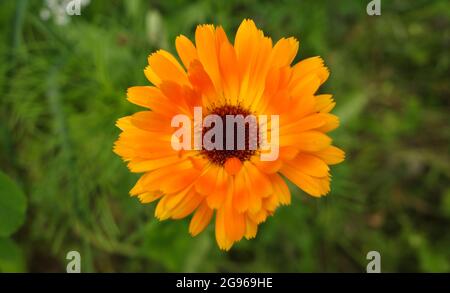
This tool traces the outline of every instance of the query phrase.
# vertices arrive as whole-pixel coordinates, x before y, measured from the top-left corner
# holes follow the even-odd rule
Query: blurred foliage
[[[6,237],[11,235],[23,224],[25,217],[26,201],[26,197],[20,189],[15,182],[14,182],[7,176],[0,171],[0,237]]]
[[[0,272],[20,272],[24,271],[24,260],[22,252],[15,242],[8,237],[16,231],[23,223],[25,219],[26,203],[26,198],[19,186],[1,171],[0,172]]]
[[[450,228],[449,99],[449,34],[450,5],[448,1],[408,0],[382,1],[382,16],[366,15],[367,1],[235,1],[144,1],[94,0],[82,9],[82,16],[71,16],[64,25],[43,14],[44,1],[5,0],[0,2],[0,90],[0,168],[20,185],[29,202],[25,224],[9,239],[0,239],[0,270],[61,272],[65,270],[65,254],[71,250],[81,251],[83,271],[204,271],[292,272],[365,271],[367,251],[375,250],[381,253],[383,271],[450,271]],[[188,235],[187,220],[160,222],[153,218],[154,205],[142,205],[127,193],[139,176],[129,173],[122,161],[111,151],[119,131],[114,125],[116,119],[140,109],[125,100],[126,87],[147,84],[143,73],[147,55],[159,47],[174,52],[174,39],[179,33],[192,37],[198,23],[222,24],[231,40],[242,18],[253,18],[258,26],[275,40],[283,36],[296,36],[300,41],[300,50],[296,61],[318,54],[324,58],[332,73],[321,92],[334,94],[342,126],[331,135],[347,152],[347,161],[333,168],[332,192],[323,199],[311,198],[292,185],[293,201],[290,207],[282,207],[261,226],[256,240],[239,242],[229,253],[219,251],[215,244],[212,226],[195,239]],[[14,194],[0,189],[0,203]],[[0,227],[8,224],[2,207]]]

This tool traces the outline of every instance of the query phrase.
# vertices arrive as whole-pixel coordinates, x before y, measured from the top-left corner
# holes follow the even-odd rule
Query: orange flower
[[[128,88],[128,100],[140,106],[150,109],[119,119],[117,125],[122,131],[113,150],[124,159],[132,172],[144,173],[130,192],[144,204],[159,200],[154,215],[159,219],[180,219],[193,214],[188,231],[194,236],[202,232],[215,214],[215,232],[218,245],[222,250],[229,250],[233,244],[245,237],[249,239],[255,237],[258,225],[274,212],[278,206],[290,204],[291,199],[289,190],[282,175],[310,195],[317,197],[327,194],[330,190],[330,179],[329,166],[344,161],[344,152],[331,144],[331,139],[325,134],[338,127],[339,119],[330,112],[336,104],[330,95],[314,95],[320,86],[330,76],[320,57],[309,58],[291,66],[298,49],[298,41],[294,38],[283,38],[275,44],[259,30],[251,20],[244,20],[237,31],[234,44],[229,41],[221,26],[199,25],[195,33],[195,45],[183,35],[176,38],[176,49],[184,67],[168,52],[160,50],[148,57],[149,66],[143,71],[153,86],[139,86]],[[171,139],[174,130],[171,126],[171,119],[178,114],[184,114],[193,119],[195,107],[202,107],[204,114],[216,114],[222,117],[227,114],[279,115],[279,157],[273,161],[264,161],[258,156],[263,150],[185,150],[177,151],[172,148]]]

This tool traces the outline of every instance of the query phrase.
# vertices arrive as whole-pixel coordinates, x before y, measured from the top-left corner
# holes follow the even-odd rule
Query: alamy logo
[[[52,19],[55,24],[60,26],[67,25],[71,20],[71,16],[80,16],[84,8],[89,5],[91,0],[45,0],[42,7],[40,11],[40,18],[45,21]]]
[[[373,15],[380,16],[381,14],[381,0],[373,0],[369,2],[366,8],[366,11],[369,16],[375,16]]]
[[[69,273],[80,273],[81,271],[81,257],[79,252],[77,251],[69,251],[66,256],[66,260],[70,260],[69,261],[66,267],[66,272]]]
[[[81,0],[72,0],[68,2],[66,6],[66,13],[71,16],[76,15],[81,15]]]
[[[369,262],[367,265],[366,270],[367,273],[380,273],[381,271],[381,257],[379,252],[377,251],[371,251],[367,253],[366,259],[370,261]]]

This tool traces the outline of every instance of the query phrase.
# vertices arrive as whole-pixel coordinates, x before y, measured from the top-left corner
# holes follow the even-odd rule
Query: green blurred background
[[[366,254],[372,250],[380,251],[382,272],[450,272],[450,244],[449,81],[450,5],[448,1],[381,0],[381,16],[368,16],[365,9],[369,0],[319,1],[143,1],[94,0],[81,8],[82,16],[69,16],[59,13],[53,1],[31,0],[3,0],[0,4],[0,92],[0,271],[65,272],[67,251],[76,250],[81,253],[82,272],[167,272],[178,271],[201,272],[366,272]],[[296,36],[300,41],[300,50],[296,60],[318,55],[324,58],[331,71],[330,78],[320,92],[334,94],[337,105],[334,111],[341,119],[341,127],[331,134],[337,145],[347,151],[346,162],[332,168],[332,191],[327,198],[315,199],[291,185],[293,200],[291,206],[279,208],[274,216],[261,225],[256,240],[239,242],[228,252],[222,252],[216,247],[213,226],[194,239],[187,232],[188,220],[159,222],[153,216],[155,204],[143,205],[127,194],[139,175],[129,173],[121,159],[112,152],[112,146],[120,131],[114,126],[116,119],[140,110],[125,100],[126,87],[147,84],[143,72],[148,54],[161,47],[174,53],[174,39],[179,33],[192,37],[198,23],[222,24],[231,40],[243,18],[252,18],[274,41],[284,36]]]

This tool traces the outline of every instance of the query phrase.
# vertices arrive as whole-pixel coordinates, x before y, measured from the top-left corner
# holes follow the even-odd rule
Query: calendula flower
[[[285,180],[289,180],[310,195],[317,197],[327,194],[330,190],[330,166],[344,161],[344,152],[332,145],[332,141],[326,133],[338,127],[339,119],[330,112],[335,104],[331,95],[316,95],[316,90],[328,79],[329,73],[320,57],[309,58],[292,65],[300,43],[294,38],[283,38],[275,44],[257,28],[252,20],[244,20],[238,28],[234,42],[230,42],[221,26],[199,25],[195,33],[195,44],[183,35],[176,38],[176,49],[183,66],[168,51],[160,50],[150,55],[144,73],[152,85],[131,87],[127,92],[128,101],[149,109],[117,120],[117,125],[122,131],[113,150],[126,161],[130,170],[143,174],[130,192],[144,203],[158,201],[155,212],[157,219],[180,219],[191,215],[189,231],[194,237],[203,231],[214,217],[216,241],[222,250],[229,250],[234,243],[245,237],[249,239],[255,237],[258,226],[280,206],[291,204],[291,195]],[[188,149],[173,149],[173,117],[184,113],[192,122],[192,134],[196,125],[194,119],[196,107],[202,109],[202,117],[213,114],[225,121],[226,115],[279,115],[279,129],[268,131],[268,136],[279,137],[274,146],[278,149],[278,156],[272,160],[263,160],[261,154],[267,151],[258,144],[256,149],[249,149],[249,136],[245,135],[245,149],[210,149],[205,147]],[[200,126],[200,138],[206,134],[208,127]],[[261,138],[258,131],[258,143]]]

